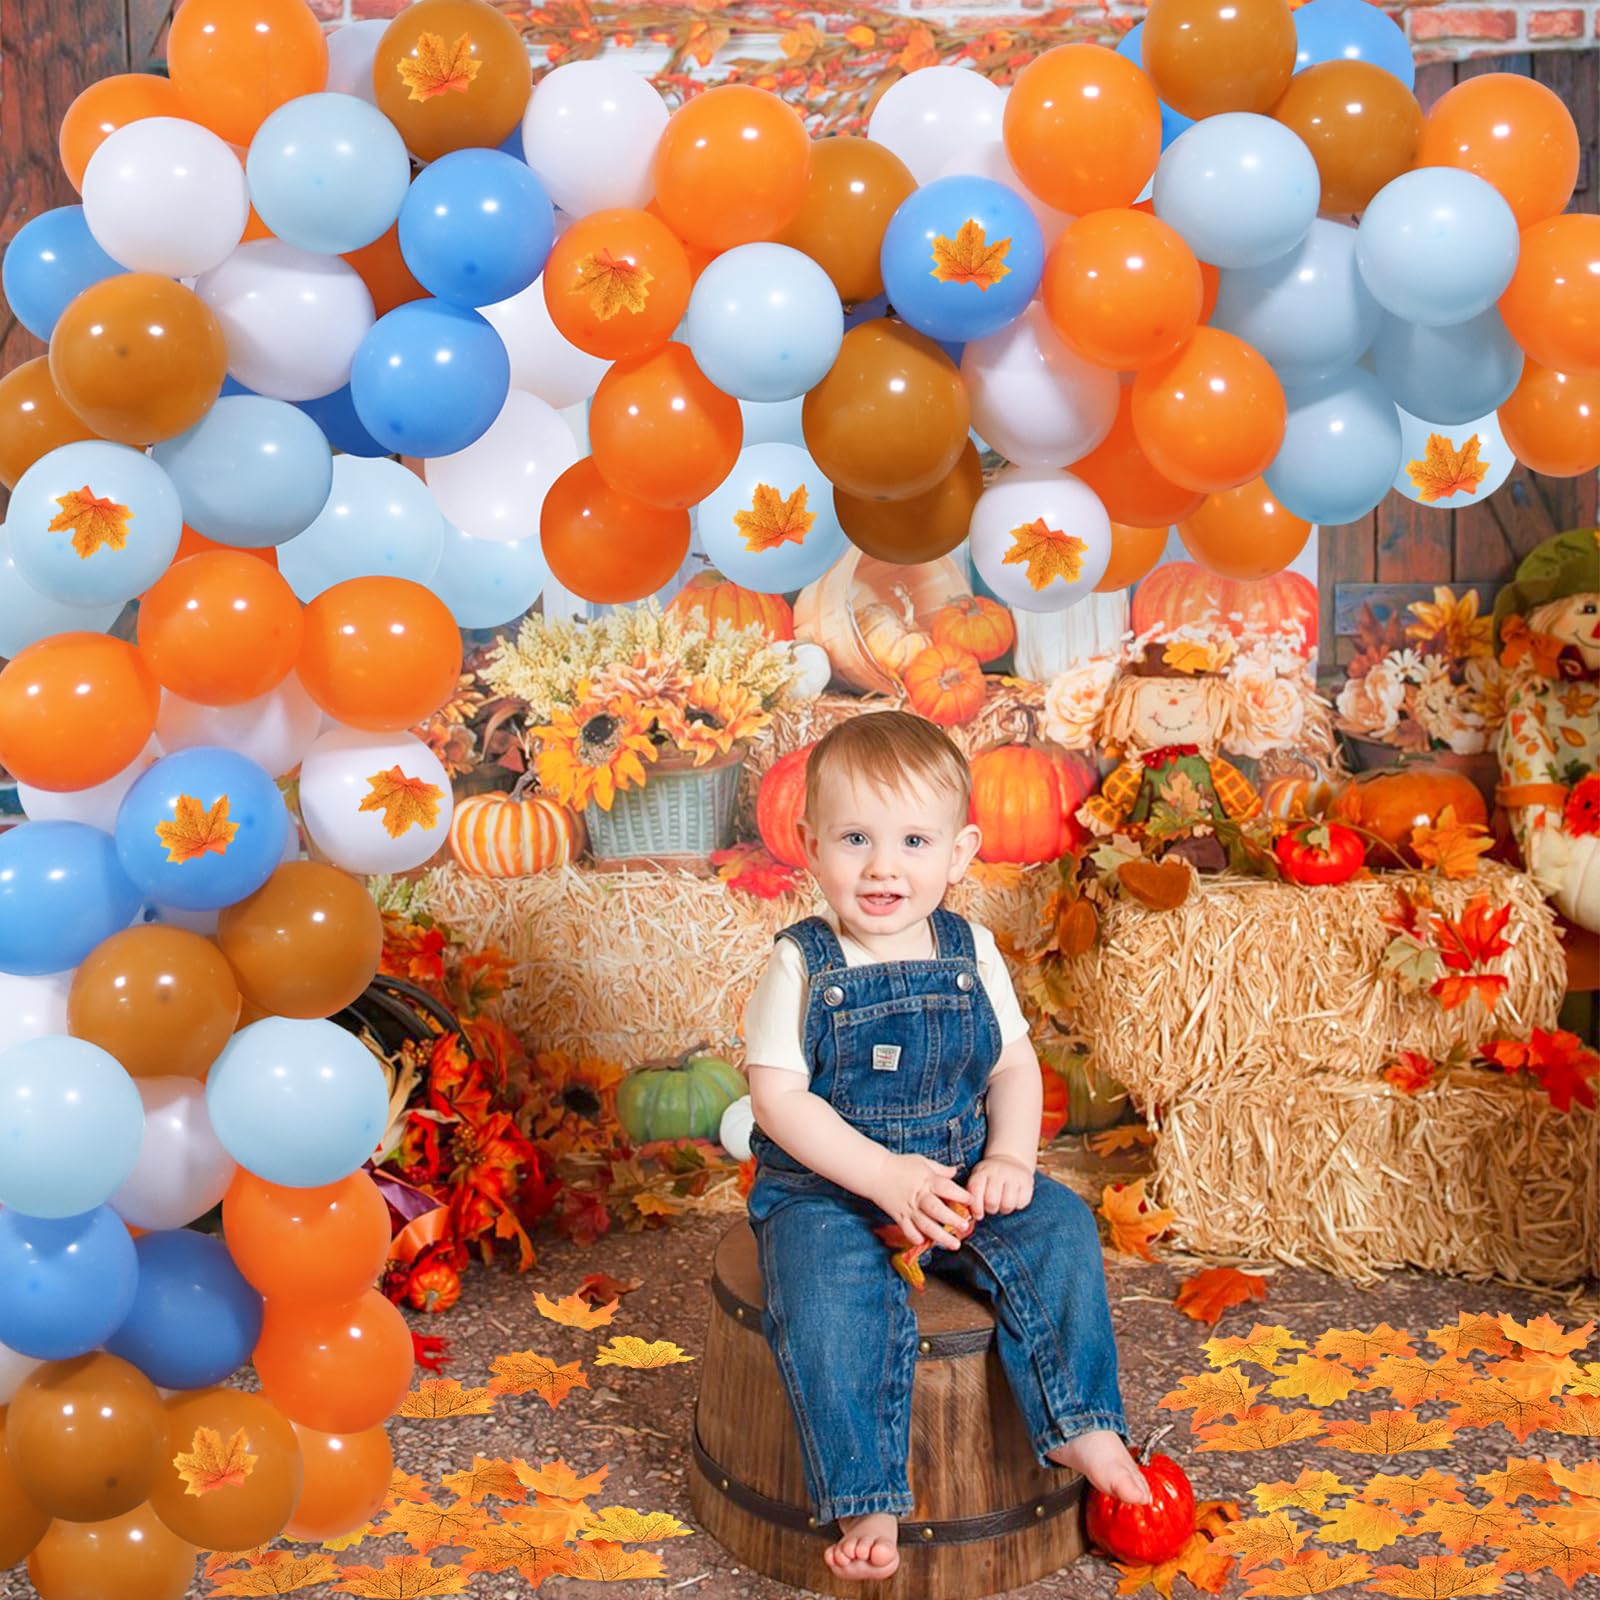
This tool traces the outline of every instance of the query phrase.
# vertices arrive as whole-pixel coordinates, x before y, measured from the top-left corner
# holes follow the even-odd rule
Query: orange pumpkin
[[[762,777],[757,795],[756,810],[757,827],[766,850],[778,861],[795,868],[805,867],[805,854],[797,826],[804,809],[807,763],[815,744],[811,743],[782,755]]]
[[[1084,837],[1074,814],[1099,780],[1094,766],[1080,755],[1050,747],[1018,744],[996,747],[971,758],[972,796],[970,819],[984,835],[977,855],[985,862],[1029,863],[1056,860]]]
[[[931,624],[934,644],[970,652],[981,663],[988,663],[1002,656],[1015,643],[1016,631],[1011,613],[1004,606],[989,598],[978,596],[961,596],[949,602],[936,613]]]
[[[1264,810],[1268,817],[1282,821],[1299,821],[1324,815],[1333,797],[1333,788],[1323,777],[1285,776],[1270,781],[1262,791]]]
[[[1065,1078],[1041,1059],[1039,1064],[1043,1092],[1041,1118],[1040,1144],[1047,1144],[1064,1129],[1069,1116],[1069,1093]]]
[[[1416,826],[1434,824],[1444,809],[1454,806],[1457,822],[1487,826],[1487,809],[1479,789],[1467,776],[1446,767],[1425,762],[1377,769],[1359,774],[1335,796],[1329,814],[1336,820],[1365,831],[1369,835],[1368,854],[1376,866],[1415,865],[1410,848],[1411,835]]]
[[[714,633],[719,622],[728,621],[737,631],[758,623],[773,640],[788,640],[794,637],[793,615],[790,605],[781,595],[759,593],[739,586],[711,568],[695,575],[670,601],[667,609],[682,616],[698,614],[709,631]]]
[[[455,807],[449,839],[452,855],[465,872],[484,877],[513,877],[529,875],[570,862],[582,852],[585,840],[582,818],[553,798],[538,793],[519,797],[494,792],[468,797]]]
[[[967,649],[934,643],[912,658],[901,677],[910,705],[918,714],[941,726],[953,726],[970,720],[982,707],[986,698],[986,685],[978,658]]]
[[[1180,626],[1222,621],[1236,637],[1247,630],[1266,631],[1298,629],[1302,634],[1301,654],[1310,657],[1318,640],[1318,597],[1315,583],[1287,569],[1262,580],[1234,580],[1208,571],[1193,562],[1177,561],[1158,566],[1136,585],[1129,623],[1135,636],[1153,630],[1169,631]]]

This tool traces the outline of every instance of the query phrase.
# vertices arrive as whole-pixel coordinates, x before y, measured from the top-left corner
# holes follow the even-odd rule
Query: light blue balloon
[[[1403,410],[1436,423],[1454,425],[1473,422],[1497,410],[1514,391],[1523,371],[1525,355],[1512,339],[1497,308],[1492,307],[1468,321],[1446,327],[1422,327],[1385,315],[1373,346],[1377,376],[1391,399]]]
[[[1382,315],[1360,275],[1355,260],[1356,231],[1350,226],[1319,217],[1299,245],[1283,257],[1259,267],[1223,269],[1211,326],[1233,333],[1255,347],[1274,368],[1284,385],[1305,386],[1353,365],[1370,346]]]
[[[1193,126],[1194,121],[1171,108],[1164,102],[1159,102],[1161,118],[1161,149],[1165,149],[1189,128]],[[1140,20],[1117,43],[1117,53],[1143,70],[1142,53],[1142,37],[1144,22]]]
[[[403,304],[376,321],[356,351],[350,381],[352,403],[363,428],[389,452],[424,458],[458,452],[482,436],[498,417],[510,388],[510,359],[498,332],[477,312],[431,298]]]
[[[697,520],[701,543],[713,567],[737,584],[759,592],[776,594],[795,591],[816,580],[849,548],[834,507],[832,485],[806,450],[787,444],[769,443],[743,448],[732,472],[698,507]],[[800,488],[804,489],[804,513],[815,518],[799,543],[787,540],[763,550],[752,550],[735,514],[755,511],[758,490],[775,491],[779,501],[787,504]]]
[[[779,402],[803,395],[824,377],[837,357],[844,332],[844,311],[829,276],[816,262],[799,251],[775,243],[752,243],[729,249],[703,270],[692,292],[683,326],[683,337],[707,378],[720,389],[745,401]]]
[[[124,1321],[137,1293],[138,1263],[134,1243],[120,1217],[106,1205],[85,1214],[60,1220],[35,1218],[13,1210],[0,1210],[0,1280],[6,1291],[0,1298],[0,1342],[21,1354],[41,1360],[69,1360],[102,1346]]]
[[[370,459],[342,455],[333,462],[331,489],[319,514],[301,534],[278,548],[278,570],[300,600],[308,603],[334,584],[358,577],[391,575],[429,586],[436,574],[444,547],[446,525],[427,486],[416,475],[390,458]]]
[[[319,427],[306,413],[288,402],[257,396],[221,397],[194,427],[153,447],[153,459],[166,471],[179,495],[184,521],[208,539],[243,548],[273,547],[295,537],[312,522],[327,500],[333,474],[332,452]]]
[[[411,180],[411,163],[403,140],[389,119],[365,100],[348,94],[314,93],[280,104],[262,123],[251,142],[245,166],[251,199],[264,225],[285,242],[316,254],[334,255],[354,251],[378,239],[397,219]]]
[[[508,541],[474,538],[449,522],[445,522],[443,555],[431,584],[434,593],[445,603],[461,628],[488,629],[519,619],[534,605],[548,579],[548,570],[538,538]]]
[[[399,246],[407,267],[430,294],[467,308],[492,305],[518,294],[538,278],[555,239],[554,209],[537,175],[524,162],[499,150],[472,148],[452,151],[431,163],[414,180],[399,213]]]
[[[350,388],[347,384],[325,396],[295,403],[317,426],[332,447],[345,454],[367,457],[379,457],[389,453],[381,443],[373,439],[359,419],[352,401]]]
[[[1359,366],[1311,387],[1287,392],[1288,408],[1284,439],[1277,457],[1264,475],[1266,485],[1291,514],[1328,527],[1353,522],[1372,511],[1389,491],[1400,464],[1402,444],[1398,413],[1375,376]]]
[[[745,446],[761,443],[780,443],[803,446],[802,416],[803,395],[789,400],[777,402],[739,401],[743,420],[743,441]]]
[[[1043,237],[1032,211],[1016,192],[990,179],[956,174],[917,188],[896,210],[885,233],[880,258],[886,294],[898,317],[920,331],[940,341],[967,342],[1001,330],[1023,313],[1038,287],[1044,263]],[[935,241],[941,237],[953,243],[967,222],[977,223],[988,246],[1010,243],[1000,263],[1007,273],[987,286],[936,278]]]
[[[8,531],[0,524],[0,657],[10,658],[28,646],[61,631],[103,632],[111,626],[124,608],[118,602],[84,608],[63,604],[30,587],[19,573],[12,556]]]
[[[114,848],[138,898],[191,911],[217,910],[233,904],[258,890],[281,862],[290,824],[283,798],[272,778],[252,761],[221,747],[196,746],[162,757],[138,777],[123,798],[117,817]],[[157,827],[178,821],[180,804],[188,812],[194,802],[208,815],[224,800],[227,808],[218,818],[237,828],[221,851],[208,849],[195,858],[174,860]]]
[[[1422,167],[1403,174],[1384,186],[1367,205],[1358,230],[1357,261],[1369,289],[1384,310],[1405,321],[1436,327],[1464,322],[1494,305],[1510,282],[1518,260],[1520,241],[1515,215],[1501,194],[1476,174],[1450,167]]]
[[[1412,50],[1402,29],[1376,6],[1365,0],[1313,0],[1294,13],[1297,42],[1296,72],[1323,62],[1342,60],[1369,62],[1395,75],[1409,90],[1415,86],[1415,66]]]
[[[13,312],[32,335],[48,342],[57,320],[68,304],[85,288],[126,270],[100,247],[88,230],[82,205],[69,205],[45,211],[22,225],[5,251],[0,267],[0,285]]]
[[[81,822],[29,821],[0,833],[0,971],[30,976],[68,971],[80,964],[99,943],[129,926],[140,907],[141,895],[121,867],[111,835]]]
[[[82,606],[120,605],[145,591],[165,572],[177,550],[183,530],[179,494],[164,469],[137,449],[95,439],[66,444],[44,455],[24,472],[13,492],[6,523],[15,567],[27,585],[60,604]],[[63,513],[62,500],[86,487],[96,496],[128,508],[127,536],[121,549],[104,542],[85,559],[74,546],[71,531],[51,531],[49,524]]]
[[[354,1172],[373,1154],[387,1122],[387,1089],[383,1071],[370,1051],[353,1035],[329,1021],[267,1017],[237,1032],[208,1072],[206,1091],[208,1112],[219,1141],[240,1166],[268,1182],[291,1187],[314,1187],[336,1182]]]

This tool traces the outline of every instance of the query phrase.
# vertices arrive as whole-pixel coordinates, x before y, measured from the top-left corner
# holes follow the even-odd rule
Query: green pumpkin
[[[1128,1107],[1128,1091],[1122,1084],[1103,1071],[1096,1071],[1087,1052],[1066,1043],[1049,1040],[1038,1046],[1041,1057],[1061,1078],[1065,1086],[1065,1121],[1060,1131],[1067,1134],[1082,1134],[1102,1131],[1118,1124],[1125,1119]]]
[[[725,1108],[749,1092],[745,1077],[727,1061],[698,1048],[684,1056],[680,1062],[641,1067],[628,1074],[617,1091],[618,1120],[635,1145],[661,1140],[716,1139]]]

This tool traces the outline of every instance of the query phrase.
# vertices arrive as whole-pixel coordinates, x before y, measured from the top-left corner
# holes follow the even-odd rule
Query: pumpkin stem
[[[1155,1448],[1159,1443],[1173,1428],[1174,1423],[1167,1423],[1158,1428],[1148,1437],[1136,1456],[1140,1466],[1148,1464]]]
[[[524,770],[513,786],[508,797],[511,801],[520,801],[535,781],[535,768],[529,767]]]

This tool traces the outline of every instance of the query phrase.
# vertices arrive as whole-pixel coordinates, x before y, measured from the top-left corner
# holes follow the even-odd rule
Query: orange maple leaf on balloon
[[[754,492],[751,509],[735,511],[734,521],[749,551],[758,553],[776,548],[787,541],[802,545],[817,517],[807,509],[807,485],[801,484],[785,499],[773,485],[759,483]]]
[[[369,792],[358,805],[358,812],[381,812],[384,829],[391,838],[399,838],[414,826],[429,830],[437,825],[442,792],[438,787],[420,778],[408,777],[397,764],[368,778]]]
[[[1461,493],[1474,494],[1489,470],[1488,463],[1479,460],[1479,436],[1473,433],[1458,449],[1449,437],[1431,432],[1426,442],[1424,458],[1407,463],[1407,472],[1423,503],[1432,503]]]
[[[1088,547],[1085,540],[1050,527],[1041,516],[1028,524],[1018,526],[1011,531],[1011,544],[1002,559],[1002,564],[1025,564],[1028,582],[1037,591],[1042,591],[1057,577],[1070,584],[1081,576],[1083,559]]]
[[[934,239],[932,249],[933,267],[930,274],[940,282],[975,285],[984,293],[1012,271],[1003,262],[1012,242],[1010,237],[988,244],[983,226],[970,218],[963,223],[954,240],[940,234]]]
[[[177,798],[174,820],[155,823],[155,831],[168,852],[167,862],[182,865],[199,859],[209,851],[223,856],[239,830],[239,825],[228,820],[229,800],[224,794],[207,810],[197,797],[184,794]]]
[[[609,249],[600,249],[582,258],[578,264],[578,289],[587,296],[592,314],[600,321],[607,321],[620,313],[639,314],[645,309],[654,275],[641,264],[615,255]]]
[[[471,34],[463,33],[447,48],[441,35],[422,31],[417,40],[413,55],[396,63],[396,70],[409,89],[409,100],[426,101],[450,91],[466,93],[483,63],[473,53]]]
[[[125,547],[132,515],[128,507],[107,498],[96,497],[88,485],[54,498],[62,510],[48,523],[47,532],[71,531],[72,546],[81,559],[87,559],[103,547],[119,552]]]
[[[247,1450],[248,1430],[239,1427],[225,1445],[217,1430],[202,1425],[195,1430],[189,1450],[173,1457],[173,1464],[185,1484],[185,1494],[198,1497],[220,1489],[242,1486],[259,1458]]]

